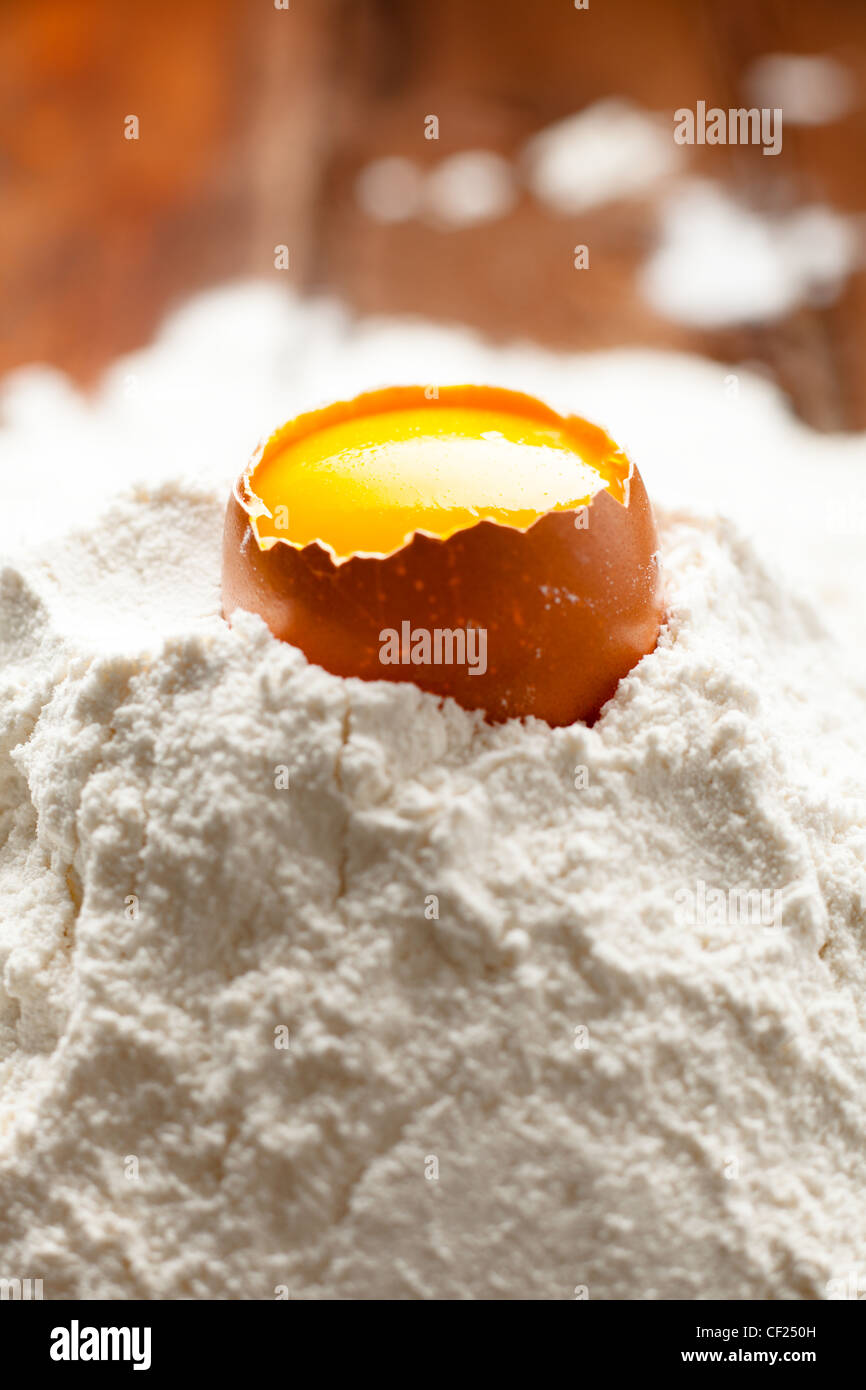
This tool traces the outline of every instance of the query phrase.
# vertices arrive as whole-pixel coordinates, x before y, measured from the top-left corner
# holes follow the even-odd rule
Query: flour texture
[[[752,521],[762,494],[724,509],[711,490],[732,476],[708,444],[706,474],[680,447],[655,476],[666,398],[685,379],[727,413],[721,370],[685,360],[559,359],[528,349],[493,352],[464,335],[415,326],[349,325],[332,306],[299,306],[251,287],[195,305],[90,405],[66,397],[66,427],[102,492],[66,509],[49,496],[39,537],[39,461],[49,444],[37,402],[69,389],[33,374],[12,384],[0,468],[33,458],[30,482],[17,468],[0,585],[0,1273],[42,1279],[46,1298],[482,1299],[833,1298],[866,1276],[866,759],[862,741],[866,692],[844,580],[845,545],[826,533],[802,551],[795,525],[763,546]],[[228,628],[219,615],[220,533],[226,486],[253,443],[330,379],[332,397],[385,378],[399,357],[416,379],[513,379],[575,409],[665,380],[635,458],[657,505],[669,616],[658,647],[626,678],[594,727],[551,729],[536,720],[499,726],[405,685],[342,680],[317,669],[248,614]],[[743,429],[762,427],[765,467],[796,481],[823,447],[829,477],[853,479],[861,442],[815,441],[744,375]],[[256,323],[279,367],[263,382],[255,355],[217,366],[218,323],[243,343]],[[151,437],[117,454],[139,403],[127,377],[165,404]],[[195,434],[203,403],[221,394],[220,370],[234,372],[236,412]],[[181,360],[202,374],[169,402]],[[789,517],[807,507],[806,487],[790,498]],[[313,343],[292,375],[292,344]]]

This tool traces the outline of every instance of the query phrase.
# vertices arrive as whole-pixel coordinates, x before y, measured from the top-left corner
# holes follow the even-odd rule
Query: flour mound
[[[570,1299],[584,1285],[592,1298],[821,1298],[863,1258],[866,1057],[863,691],[817,613],[783,583],[730,524],[681,514],[660,517],[670,616],[658,648],[624,681],[594,727],[496,726],[406,685],[340,680],[312,666],[248,615],[229,630],[218,616],[220,494],[170,486],[119,501],[112,523],[54,546],[50,558],[6,568],[0,583],[0,1235],[5,1267],[43,1279],[46,1298],[274,1298]],[[779,926],[726,918],[685,924],[678,904],[701,883],[714,890],[772,890],[785,908]],[[90,574],[91,603],[68,601],[70,575]]]

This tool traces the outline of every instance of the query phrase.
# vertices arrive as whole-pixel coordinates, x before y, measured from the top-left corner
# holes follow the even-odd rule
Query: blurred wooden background
[[[635,271],[658,237],[657,212],[649,198],[618,201],[575,216],[554,213],[523,191],[512,211],[496,222],[453,230],[417,221],[388,225],[365,216],[354,193],[358,171],[374,158],[399,153],[426,165],[461,150],[482,147],[514,156],[531,133],[607,95],[628,96],[647,109],[672,112],[701,98],[722,106],[745,104],[741,75],[753,59],[767,53],[832,54],[845,62],[866,94],[866,2],[858,0],[597,0],[581,13],[567,0],[294,0],[282,11],[269,0],[148,0],[146,7],[105,0],[6,0],[0,11],[0,123],[2,324],[0,370],[40,359],[58,364],[86,383],[118,352],[145,343],[168,309],[194,290],[240,275],[274,276],[274,245],[285,242],[292,252],[287,281],[300,291],[333,291],[360,310],[406,311],[472,324],[497,337],[529,337],[554,346],[658,345],[710,353],[722,360],[760,364],[786,387],[803,418],[824,429],[866,427],[866,273],[855,272],[833,304],[796,310],[781,321],[712,331],[679,325],[657,315],[635,291]],[[783,154],[768,160],[752,147],[694,151],[694,169],[712,158],[712,173],[756,206],[783,208],[818,200],[846,212],[866,212],[866,100],[833,125],[786,129]],[[593,247],[592,272],[574,274],[570,249],[579,241]],[[126,141],[122,124],[129,113],[140,117],[141,139]],[[439,116],[440,140],[424,140],[424,116]]]

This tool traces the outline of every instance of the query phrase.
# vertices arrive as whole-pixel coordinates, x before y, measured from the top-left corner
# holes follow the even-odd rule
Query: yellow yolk
[[[613,457],[598,442],[608,437],[590,425],[583,436],[573,429],[503,410],[442,405],[366,414],[327,426],[292,442],[254,468],[250,489],[269,512],[254,517],[258,539],[282,539],[299,548],[318,540],[340,561],[356,554],[389,556],[419,531],[444,539],[485,519],[525,531],[547,512],[575,509],[607,486],[621,500],[627,464],[618,450]]]

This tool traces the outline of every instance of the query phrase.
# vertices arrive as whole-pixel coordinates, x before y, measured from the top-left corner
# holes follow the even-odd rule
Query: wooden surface
[[[566,0],[292,0],[289,11],[241,0],[150,0],[146,6],[118,5],[107,0],[7,0],[0,13],[3,215],[0,225],[3,304],[0,369],[45,359],[88,381],[118,352],[146,342],[168,309],[197,289],[239,275],[281,276],[300,291],[332,290],[362,311],[406,311],[475,325],[496,338],[526,338],[573,349],[636,343],[692,350],[764,368],[784,385],[802,416],[823,429],[866,427],[866,274],[855,272],[833,304],[799,310],[781,321],[714,332],[686,327],[655,314],[636,290],[636,272],[658,238],[658,207],[650,197],[607,204],[578,216],[554,214],[524,189],[507,217],[456,231],[418,221],[384,225],[363,213],[354,191],[359,170],[376,157],[399,153],[427,166],[466,148],[494,149],[515,160],[530,134],[604,96],[627,96],[646,109],[669,112],[702,99],[721,106],[744,104],[742,75],[752,59],[768,52],[833,54],[854,73],[865,102],[834,125],[786,129],[783,153],[767,160],[754,147],[690,151],[690,171],[718,178],[753,206],[778,210],[818,201],[843,211],[866,214],[866,5],[863,0],[699,2],[695,0],[593,0],[583,13]],[[575,273],[570,249],[579,241],[592,247],[591,271]],[[274,245],[290,246],[291,271],[274,270]],[[139,116],[141,139],[124,140],[124,117]],[[440,140],[424,140],[424,117],[439,116]]]

